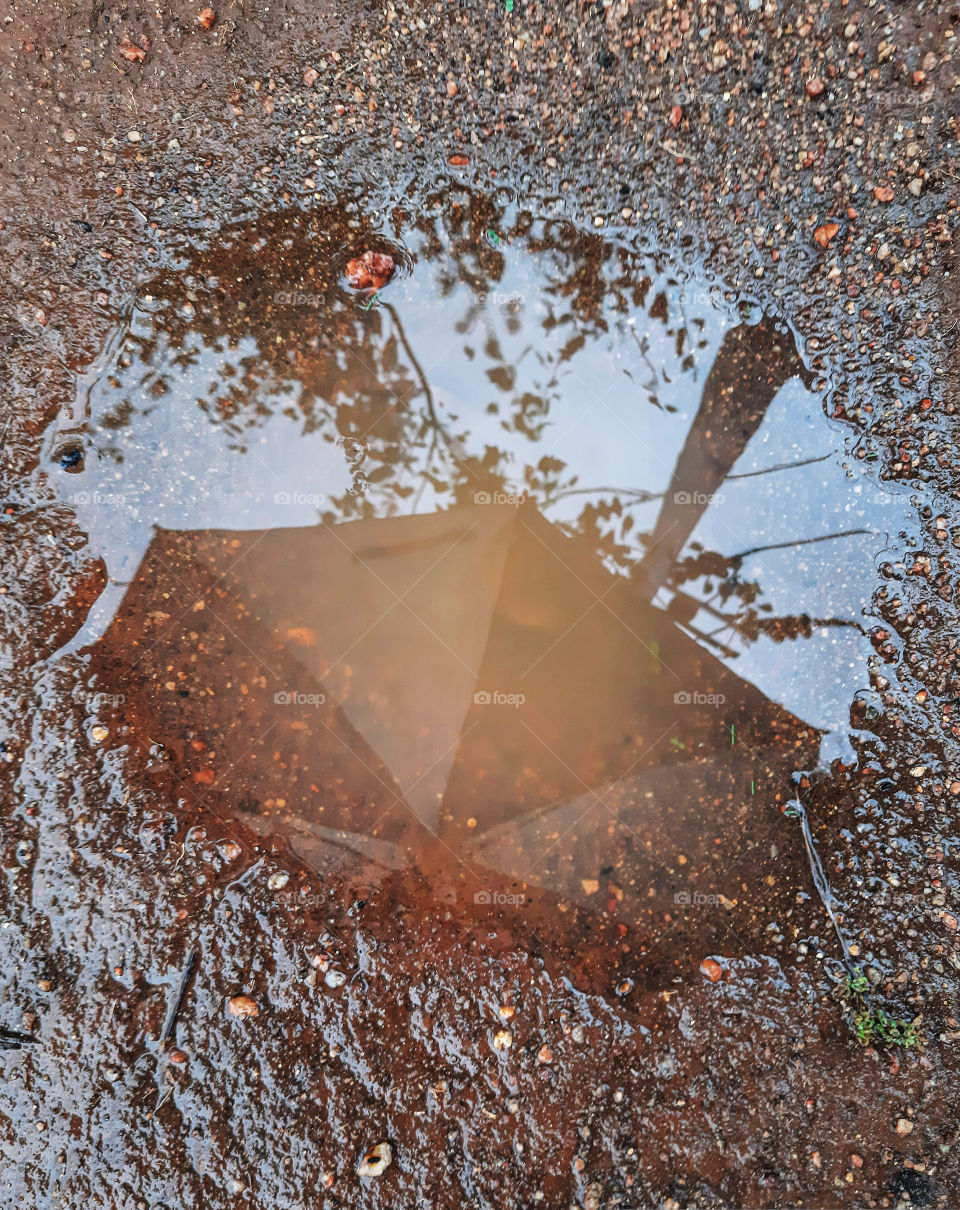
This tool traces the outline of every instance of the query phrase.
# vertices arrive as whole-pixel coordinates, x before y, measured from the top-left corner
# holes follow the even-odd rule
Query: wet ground
[[[954,14],[948,9],[641,8],[621,3],[558,12],[529,6],[253,10],[44,12],[25,5],[5,27],[3,112],[12,174],[2,188],[4,399],[0,699],[4,870],[0,926],[0,1142],[4,1204],[23,1206],[949,1206],[957,1200],[956,1119],[956,595]],[[346,264],[366,250],[393,256],[397,268],[379,289],[352,289]]]

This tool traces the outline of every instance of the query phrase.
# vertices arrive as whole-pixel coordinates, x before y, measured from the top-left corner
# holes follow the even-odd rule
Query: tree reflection
[[[382,234],[363,228],[351,231],[336,208],[264,215],[190,258],[189,272],[174,268],[154,280],[142,305],[152,313],[150,323],[133,334],[111,381],[122,397],[100,421],[102,430],[125,428],[147,407],[161,407],[187,372],[215,368],[196,406],[242,451],[265,421],[281,412],[341,450],[353,476],[350,489],[326,501],[325,522],[405,513],[472,503],[478,493],[521,492],[545,514],[560,501],[580,501],[579,512],[558,524],[587,542],[605,564],[625,577],[647,601],[666,588],[674,618],[690,628],[698,611],[715,619],[718,627],[699,636],[731,656],[730,637],[749,644],[764,635],[778,641],[809,635],[816,626],[853,626],[840,618],[771,617],[758,583],[741,579],[741,560],[689,545],[710,495],[728,478],[780,387],[793,375],[807,376],[789,334],[767,318],[728,330],[702,389],[699,405],[666,492],[657,494],[636,485],[585,484],[561,456],[537,451],[563,391],[561,373],[591,341],[610,334],[611,322],[643,308],[670,340],[682,371],[696,378],[696,357],[707,345],[701,320],[689,321],[680,295],[676,317],[637,256],[560,222],[537,222],[521,213],[508,230],[491,199],[464,191],[459,198],[433,197],[417,218],[394,212],[394,233],[416,240],[418,261],[429,263],[439,299],[464,310],[450,325],[468,347],[478,372],[472,396],[490,395],[484,412],[498,421],[505,445],[478,439],[467,418],[439,401],[397,308],[387,297],[359,297],[344,287],[341,267],[352,250],[385,245]],[[518,243],[537,259],[541,308],[535,320],[507,302],[493,312],[482,299],[501,288],[507,269],[505,249]],[[624,372],[643,402],[659,408],[657,370],[645,336],[627,328],[641,355],[639,368]],[[536,371],[521,378],[500,337],[519,338],[534,325],[540,330],[521,355]],[[644,532],[636,509],[660,500],[653,531]],[[506,446],[508,436],[531,450],[520,471]],[[410,264],[400,248],[390,244],[404,273]]]

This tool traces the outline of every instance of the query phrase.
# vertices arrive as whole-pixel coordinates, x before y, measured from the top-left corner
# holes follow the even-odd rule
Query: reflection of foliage
[[[643,306],[672,339],[682,369],[693,370],[693,353],[703,345],[702,323],[688,321],[682,306],[671,328],[667,295],[656,291],[637,256],[559,222],[536,223],[522,211],[508,231],[491,200],[462,190],[459,201],[443,195],[429,199],[413,225],[417,259],[430,264],[439,299],[466,298],[464,313],[452,322],[490,395],[485,409],[508,435],[530,444],[530,457],[518,466],[508,450],[473,440],[467,423],[437,399],[388,293],[367,308],[341,282],[340,265],[359,248],[385,246],[381,233],[347,228],[337,209],[265,215],[193,257],[189,273],[171,271],[150,282],[149,314],[128,337],[113,386],[124,393],[102,424],[116,430],[132,423],[138,407],[162,406],[175,376],[214,367],[216,375],[196,404],[242,451],[251,431],[280,411],[340,447],[353,479],[352,489],[328,501],[327,522],[411,510],[422,504],[440,508],[471,503],[476,492],[521,491],[543,510],[568,497],[582,497],[582,509],[563,527],[584,537],[608,567],[630,577],[645,549],[633,509],[656,498],[641,488],[583,485],[559,457],[536,455],[562,388],[562,369],[588,344]],[[677,564],[667,581],[675,596],[675,611],[713,613],[723,630],[753,642],[763,633],[781,642],[833,621],[767,617],[758,584],[740,579],[735,562],[703,550]],[[479,300],[503,282],[510,246],[520,244],[537,257],[540,342],[524,316],[531,340],[517,353],[506,354],[500,337],[519,335],[524,327],[512,305],[488,307]],[[658,371],[636,331],[625,328],[642,349],[649,374],[631,379],[639,396],[657,407]],[[707,580],[703,600],[684,595],[682,585],[701,578]],[[409,221],[397,211],[393,220],[398,236]],[[403,272],[406,254],[392,246]],[[535,367],[520,380],[520,365]],[[704,637],[734,655],[713,635]]]
[[[634,518],[629,511],[629,504],[625,504],[618,496],[585,505],[577,521],[577,528],[588,540],[592,548],[597,551],[609,567],[628,571],[636,559],[635,548],[624,540],[634,529]]]
[[[676,562],[669,578],[669,585],[676,592],[679,602],[686,603],[688,616],[701,609],[721,624],[704,637],[723,647],[723,636],[739,636],[742,641],[753,643],[763,636],[778,642],[810,637],[815,630],[826,627],[859,628],[854,621],[837,618],[815,618],[806,614],[771,617],[761,615],[772,612],[771,604],[760,601],[762,590],[759,582],[740,578],[741,560],[703,549],[698,543],[691,543],[694,553]],[[681,586],[703,579],[702,592],[695,596],[683,591]],[[677,612],[684,611],[682,603]]]
[[[216,377],[196,405],[242,449],[246,433],[281,409],[302,423],[304,430],[363,443],[362,487],[330,501],[329,519],[363,516],[374,511],[369,489],[375,489],[377,513],[408,509],[428,491],[437,507],[470,501],[476,491],[521,490],[543,506],[577,484],[558,458],[542,458],[520,467],[497,446],[471,447],[469,430],[436,399],[395,309],[384,299],[367,310],[340,283],[333,249],[382,244],[382,235],[345,230],[340,212],[267,215],[207,251],[196,253],[189,274],[171,272],[150,283],[151,327],[130,333],[114,385],[126,391],[103,423],[115,429],[131,423],[138,410],[171,390],[173,376],[216,364]],[[497,416],[503,431],[535,443],[542,438],[561,385],[557,370],[594,336],[607,331],[606,310],[626,310],[645,294],[650,279],[637,283],[635,267],[595,236],[582,236],[566,224],[549,223],[534,233],[529,217],[521,215],[507,232],[487,198],[464,194],[466,204],[443,199],[442,213],[428,205],[415,225],[419,258],[431,263],[441,300],[466,284],[470,291],[464,314],[452,326],[463,335],[479,328],[482,336],[473,353],[492,392],[486,413]],[[506,358],[499,333],[518,334],[522,323],[509,307],[498,308],[495,322],[478,297],[497,288],[506,268],[505,249],[516,240],[537,253],[545,273],[537,291],[549,304],[541,321],[546,346],[531,341],[519,358]],[[538,369],[519,386],[518,364],[526,358]],[[596,529],[596,509],[586,506],[585,524]],[[486,236],[491,228],[500,231],[495,247]],[[134,383],[136,356],[145,368]],[[555,336],[569,328],[562,345]]]

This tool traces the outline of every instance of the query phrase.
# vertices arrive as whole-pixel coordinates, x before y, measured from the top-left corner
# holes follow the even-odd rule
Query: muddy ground
[[[221,2],[206,29],[198,5],[11,2],[2,16],[0,341],[3,349],[0,663],[0,1026],[33,1039],[0,1055],[0,1201],[7,1207],[249,1207],[952,1206],[960,1202],[958,1139],[958,722],[957,178],[959,8],[950,4],[546,4]],[[270,213],[328,211],[337,240],[451,211],[478,240],[511,202],[573,221],[597,246],[631,240],[705,262],[725,287],[789,324],[834,416],[846,422],[877,477],[916,486],[915,520],[876,569],[872,716],[855,717],[858,761],[815,778],[807,805],[817,846],[877,999],[901,1018],[921,1018],[923,1048],[859,1047],[819,959],[837,948],[827,917],[785,939],[776,957],[733,956],[718,983],[693,974],[630,999],[572,985],[564,960],[522,931],[491,939],[467,917],[419,912],[410,887],[365,896],[345,876],[322,884],[323,908],[301,917],[278,909],[270,873],[303,875],[287,850],[243,829],[214,791],[198,805],[134,712],[106,712],[106,740],[91,733],[89,701],[102,685],[87,656],[57,657],[103,586],[103,568],[51,481],[70,457],[51,437],[103,365],[104,345],[137,291]],[[394,1161],[379,1178],[356,1173],[366,1148],[389,1140]],[[511,1048],[492,1048],[500,1004],[516,1005]],[[240,993],[257,1003],[257,1017],[233,1017],[224,1006]],[[189,983],[171,1036],[167,1024],[185,973]],[[588,263],[571,290],[599,290]],[[318,978],[317,961],[347,974],[346,983]]]

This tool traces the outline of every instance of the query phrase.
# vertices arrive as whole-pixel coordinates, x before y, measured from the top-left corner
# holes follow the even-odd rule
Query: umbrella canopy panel
[[[724,830],[733,836],[750,834],[749,786],[766,770],[781,778],[814,759],[820,735],[741,679],[644,598],[642,587],[607,572],[585,542],[548,523],[533,507],[490,503],[429,514],[302,528],[247,532],[159,530],[99,651],[150,715],[151,734],[176,750],[197,795],[216,791],[260,831],[283,831],[302,852],[311,837],[389,867],[486,869],[572,895],[596,870],[538,859],[569,831],[582,854],[598,848],[585,834],[610,835],[607,814],[587,809],[614,787],[632,829],[655,814],[658,852],[698,851],[699,837]],[[652,802],[637,775],[653,767],[671,770]],[[730,785],[731,748],[737,744],[739,789]],[[636,802],[624,808],[623,786],[637,786]],[[572,802],[579,826],[569,829]]]

